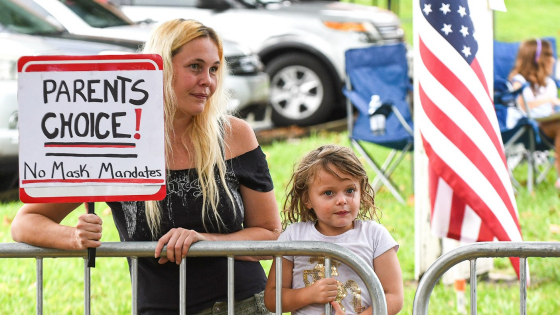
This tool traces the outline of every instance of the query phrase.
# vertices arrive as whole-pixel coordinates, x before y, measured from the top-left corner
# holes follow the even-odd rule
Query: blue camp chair
[[[523,114],[516,100],[525,86],[514,91],[508,79],[509,75],[514,66],[520,42],[508,43],[494,41],[494,104],[501,133],[508,165],[508,170],[515,189],[521,186],[513,175],[513,171],[521,162],[527,162],[527,191],[533,191],[533,184],[537,184],[543,181],[548,173],[554,166],[554,157],[552,153],[554,149],[553,141],[543,134],[538,127],[538,123],[529,116]],[[556,57],[556,43],[555,38],[546,37],[545,39],[551,42],[554,54]],[[512,115],[520,119],[514,125],[508,121]]]
[[[371,184],[376,192],[382,185],[386,186],[399,202],[404,203],[404,200],[398,191],[390,176],[407,153],[413,151],[413,127],[410,107],[407,98],[411,89],[406,54],[406,48],[403,43],[394,45],[375,46],[348,50],[345,54],[347,79],[346,86],[343,91],[347,98],[348,128],[349,135],[352,145],[375,171],[376,177]],[[380,113],[386,117],[384,135],[374,134],[371,129],[370,120],[369,104],[373,95],[377,95],[382,107],[375,114]],[[375,157],[367,151],[363,143],[372,143],[392,149],[390,153],[381,165],[377,162]],[[354,122],[354,107],[357,111],[357,117]]]

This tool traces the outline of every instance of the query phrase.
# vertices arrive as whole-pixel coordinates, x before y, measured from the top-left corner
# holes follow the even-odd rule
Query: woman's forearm
[[[76,227],[65,226],[59,224],[68,214],[81,205],[80,203],[66,203],[62,204],[26,204],[19,210],[11,224],[11,230],[12,238],[17,242],[22,242],[36,246],[63,249],[79,249],[79,243],[76,238],[78,233]],[[78,224],[81,226],[83,220],[81,217]],[[101,222],[97,217],[93,219]]]
[[[17,242],[21,242],[36,246],[61,249],[77,249],[75,239],[75,227],[65,226],[55,222],[48,218],[39,214],[28,213],[18,217],[17,215],[12,223],[11,230],[12,238]]]
[[[263,228],[255,227],[250,227],[252,228],[247,228],[234,233],[228,234],[208,234],[202,233],[208,241],[241,241],[245,240],[254,241],[265,241],[276,240],[280,234],[279,231],[271,231],[267,229]],[[274,258],[271,256],[236,256],[235,259],[238,260],[252,261],[269,260]]]
[[[269,230],[265,228],[257,227],[249,227],[236,232],[227,234],[209,233],[208,234],[202,233],[208,240],[215,241],[228,241],[249,240],[253,240],[257,241],[264,240],[276,240],[279,235],[279,231]]]

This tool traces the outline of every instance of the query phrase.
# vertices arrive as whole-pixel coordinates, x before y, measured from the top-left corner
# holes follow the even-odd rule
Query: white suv
[[[339,2],[306,2],[279,0],[107,0],[120,8],[131,20],[138,22],[160,22],[175,18],[189,18],[198,20],[216,29],[223,36],[247,46],[258,54],[265,65],[265,70],[271,77],[271,102],[273,110],[272,119],[276,125],[310,125],[326,121],[337,108],[342,109],[344,104],[341,90],[345,79],[344,62],[344,54],[347,49],[400,42],[404,40],[404,34],[397,16],[392,12],[379,8]]]
[[[18,183],[18,147],[19,143],[18,122],[18,112],[17,93],[18,89],[17,78],[17,60],[23,55],[47,55],[82,54],[131,53],[132,50],[118,46],[67,39],[47,39],[43,37],[4,32],[0,31],[0,76],[0,192],[17,187]],[[9,10],[0,3],[0,10]],[[5,20],[0,20],[0,29],[6,26],[1,23]]]
[[[133,41],[137,44],[136,50],[147,40],[152,30],[155,25],[136,25],[114,6],[92,0],[14,0],[26,6],[28,10],[58,25],[73,34]],[[231,96],[228,108],[232,114],[236,114],[250,123],[253,129],[267,129],[273,126],[270,118],[269,95],[270,91],[269,82],[269,76],[263,70],[262,64],[257,56],[248,49],[232,41],[225,39],[223,41],[225,58],[228,63],[229,74],[225,79],[224,84]]]
[[[19,135],[18,131],[17,74],[17,60],[23,55],[85,55],[108,54],[135,53],[133,49],[120,45],[97,42],[87,41],[82,37],[73,36],[61,31],[49,23],[29,13],[22,7],[10,0],[0,0],[0,51],[0,192],[17,187],[18,183],[18,155]]]

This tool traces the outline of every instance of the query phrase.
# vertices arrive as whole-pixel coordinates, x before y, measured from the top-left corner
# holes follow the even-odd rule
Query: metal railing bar
[[[43,258],[37,258],[36,261],[36,314],[38,315],[42,315],[43,313]]]
[[[471,261],[470,259],[470,296],[471,300],[470,309],[470,314],[472,315],[476,315],[477,313],[477,276],[476,278],[477,272],[477,263],[476,259],[472,259]]]
[[[202,241],[191,245],[187,257],[216,257],[239,256],[307,256],[311,255],[317,256],[333,257],[350,267],[363,281],[371,297],[373,312],[377,314],[387,314],[387,307],[384,292],[377,276],[373,271],[370,261],[369,264],[350,250],[344,247],[334,244],[322,242],[300,241],[285,242],[269,241]],[[7,243],[0,245],[0,258],[4,258],[69,257],[80,257],[87,258],[87,250],[62,250],[41,248],[21,243]],[[153,257],[157,242],[104,242],[96,250],[96,257]],[[160,255],[166,256],[166,247]]]
[[[227,259],[227,267],[228,273],[227,282],[228,294],[228,315],[234,315],[235,311],[234,310],[235,305],[234,296],[234,256],[228,256]]]
[[[443,255],[435,261],[423,275],[417,289],[413,304],[413,315],[428,314],[429,298],[435,285],[446,271],[458,263],[466,260],[487,257],[518,257],[522,258],[531,257],[560,257],[560,242],[481,242],[457,248]]]
[[[90,288],[91,288],[90,283],[91,276],[90,275],[90,269],[88,266],[88,261],[87,257],[88,256],[84,257],[84,308],[84,314],[86,315],[90,315],[91,313],[91,303],[90,305],[91,300],[90,299],[91,295]],[[86,252],[87,254],[87,249]]]
[[[275,312],[276,310],[276,315],[282,315],[282,286],[283,258],[282,256],[277,256],[275,257],[276,263],[275,267],[276,277],[276,305]]]
[[[131,276],[132,298],[132,304],[131,311],[132,315],[137,315],[138,313],[138,257],[133,256],[132,258],[131,256]]]
[[[324,266],[325,278],[330,278],[331,276],[331,260],[329,257],[325,257],[325,264]],[[326,303],[325,306],[325,315],[331,315],[331,305],[328,303]]]
[[[179,288],[180,295],[179,299],[180,303],[180,315],[186,315],[186,263],[186,257],[182,258],[180,266],[180,285],[179,283],[180,289]],[[163,254],[161,254],[160,257],[163,257]]]
[[[520,270],[520,279],[519,283],[520,289],[520,315],[526,315],[527,313],[527,259],[525,258],[520,258],[519,266]]]

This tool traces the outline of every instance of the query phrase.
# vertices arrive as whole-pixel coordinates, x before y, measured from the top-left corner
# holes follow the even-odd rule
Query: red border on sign
[[[18,72],[60,72],[83,71],[122,71],[145,70],[163,70],[163,61],[160,55],[156,54],[125,54],[122,55],[69,56],[23,56],[18,61]],[[166,185],[161,185],[159,189],[155,194],[149,195],[117,195],[91,196],[87,195],[79,196],[66,196],[34,197],[29,195],[23,187],[19,189],[20,200],[25,203],[82,202],[134,201],[163,200],[166,195]],[[59,186],[57,189],[63,188]]]
[[[165,182],[161,179],[145,179],[123,178],[116,178],[114,179],[50,179],[42,180],[44,179],[36,180],[22,180],[22,184],[43,183],[123,183],[146,184],[155,184]]]
[[[88,56],[23,56],[18,61],[18,72],[34,72],[57,71],[107,71],[130,70],[163,70],[163,62],[161,56],[156,54],[136,54],[132,55],[110,55]]]
[[[108,202],[131,201],[163,200],[166,195],[166,189],[165,185],[162,185],[157,193],[152,195],[132,195],[98,196],[94,196],[50,197],[33,197],[28,195],[23,188],[19,188],[19,194],[20,200],[24,203],[61,203],[84,202]]]

